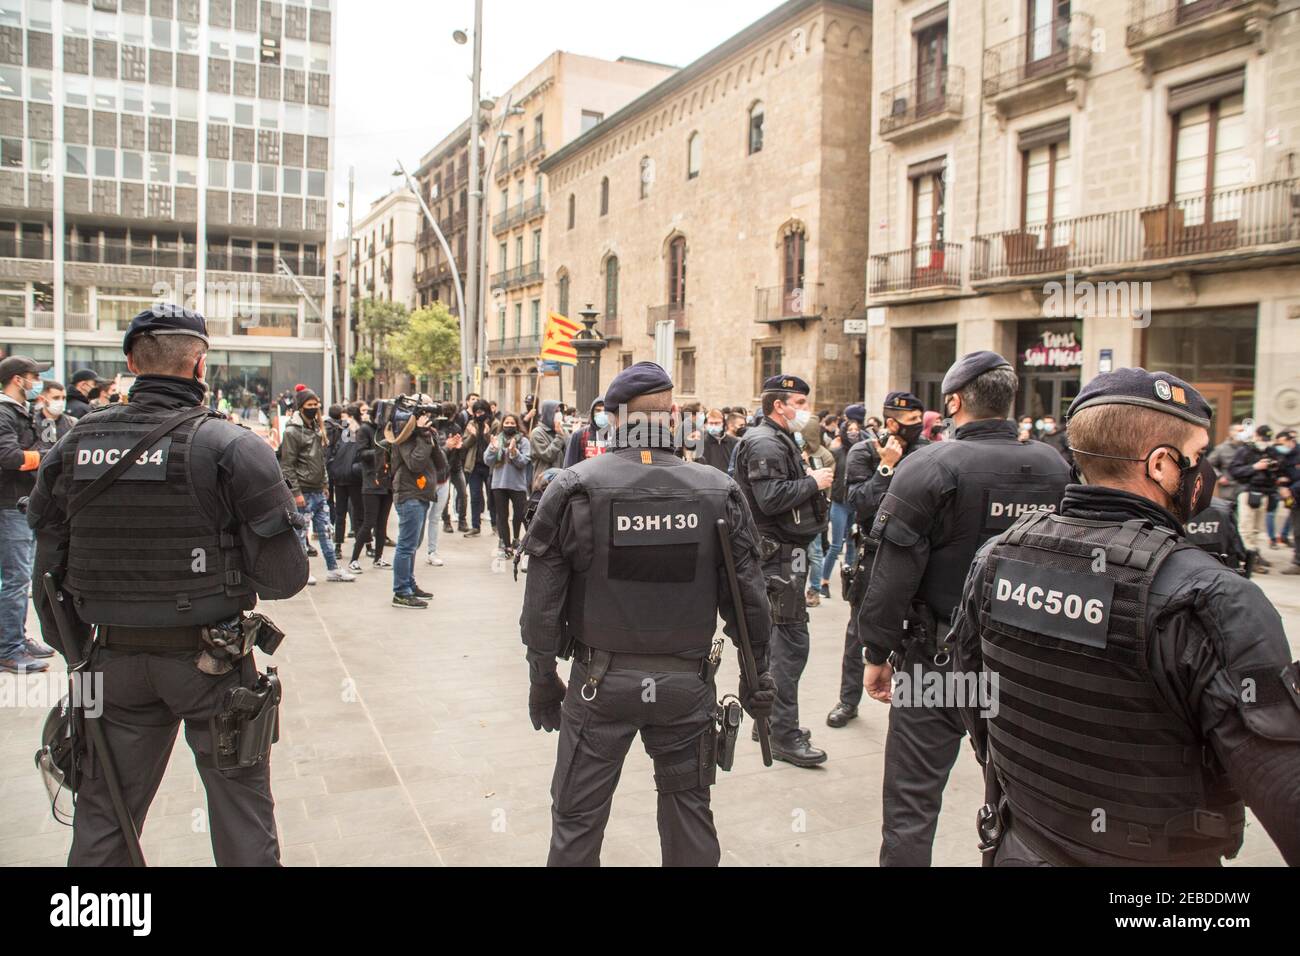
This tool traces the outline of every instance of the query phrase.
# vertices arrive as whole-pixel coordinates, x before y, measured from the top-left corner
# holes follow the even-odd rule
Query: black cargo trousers
[[[663,866],[717,866],[721,855],[710,806],[710,787],[715,779],[714,683],[691,673],[661,673],[610,668],[590,701],[583,696],[588,666],[575,660],[563,706],[556,766],[552,786],[552,837],[547,866],[598,866],[605,828],[625,757],[638,730],[648,755],[653,759],[655,783],[658,794],[657,816]]]
[[[213,746],[210,719],[221,713],[224,692],[240,683],[251,687],[256,677],[252,653],[228,674],[213,677],[196,668],[194,651],[161,653],[96,647],[87,670],[103,676],[101,725],[134,823],[140,831],[165,772],[180,723],[184,720],[186,740],[193,752],[207,798],[207,823],[217,866],[279,866],[279,848],[270,783],[269,759],[253,767],[224,771],[217,770],[212,761]],[[115,814],[104,774],[92,755],[91,775],[81,778],[75,807],[73,839],[68,866],[130,866],[127,844]],[[194,810],[202,810],[194,794]]]

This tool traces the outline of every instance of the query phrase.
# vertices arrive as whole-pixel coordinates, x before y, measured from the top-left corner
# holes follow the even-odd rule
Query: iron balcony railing
[[[906,292],[931,288],[960,287],[962,272],[962,245],[952,242],[939,241],[918,243],[908,248],[871,256],[869,263],[869,290],[872,295]]]
[[[1132,46],[1156,39],[1179,28],[1203,19],[1221,11],[1261,5],[1259,0],[1165,0],[1131,0],[1130,16],[1126,32],[1126,45]],[[1274,4],[1270,2],[1263,4],[1271,8]]]
[[[671,319],[675,322],[675,334],[688,334],[690,330],[690,319],[691,309],[689,303],[680,302],[648,307],[647,312],[647,334],[654,336],[658,322]]]
[[[527,159],[531,160],[544,154],[546,150],[544,138],[540,133],[529,142],[526,155]]]
[[[1255,247],[1283,243],[1300,243],[1300,180],[1292,179],[1229,189],[1167,203],[1078,217],[974,237],[971,281],[1053,274],[1170,259],[1231,253]]]
[[[52,244],[49,240],[26,237],[15,238],[12,233],[0,235],[0,258],[14,258],[40,260],[49,260],[53,258],[52,249]]]
[[[495,216],[493,222],[493,231],[498,233],[506,231],[516,225],[534,218],[544,213],[545,206],[541,196],[535,195],[521,200]]]
[[[519,336],[509,337],[488,342],[488,352],[495,357],[535,357],[540,353],[541,337],[536,335]]]
[[[880,94],[880,134],[885,136],[927,119],[944,116],[957,117],[961,116],[964,87],[964,70],[958,66],[950,66],[945,69],[891,88]]]
[[[804,283],[799,285],[785,284],[755,290],[755,322],[768,323],[820,316],[824,310],[823,295],[824,287],[822,283]]]
[[[1070,69],[1086,69],[1091,63],[1091,39],[1093,20],[1088,14],[1075,13],[1067,17],[1059,18],[986,50],[984,56],[983,96],[990,98],[1010,92],[1040,79],[1058,74]]]

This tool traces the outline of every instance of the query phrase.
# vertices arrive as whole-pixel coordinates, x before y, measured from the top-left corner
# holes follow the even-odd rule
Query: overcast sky
[[[338,48],[336,58],[335,199],[346,202],[349,165],[356,168],[356,218],[397,182],[390,175],[399,156],[413,173],[420,157],[470,114],[472,45],[458,46],[451,37],[453,30],[473,27],[474,0],[336,0]],[[500,95],[555,49],[609,59],[625,55],[682,67],[779,5],[776,0],[483,0],[482,94]],[[336,234],[346,231],[346,213],[336,208]]]

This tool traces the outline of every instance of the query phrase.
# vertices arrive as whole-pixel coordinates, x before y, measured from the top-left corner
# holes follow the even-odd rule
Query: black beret
[[[673,389],[673,382],[664,368],[653,362],[643,361],[632,365],[618,373],[605,391],[604,403],[607,408],[615,409],[627,404],[632,398]]]
[[[960,391],[980,375],[998,368],[1012,368],[1011,364],[998,353],[985,350],[970,353],[960,358],[949,368],[941,384],[941,394],[950,395]]]
[[[865,405],[860,403],[856,403],[846,407],[844,411],[844,415],[847,419],[858,422],[860,424],[865,423],[866,412]]]
[[[887,410],[901,411],[925,411],[924,406],[921,400],[912,393],[903,391],[892,391],[886,396],[883,407]]]
[[[761,392],[780,391],[804,394],[809,396],[811,389],[807,382],[797,376],[783,374],[779,374],[768,378],[763,384]]]
[[[132,321],[123,339],[123,352],[129,354],[131,341],[137,335],[144,333],[159,335],[186,335],[198,338],[207,343],[208,339],[205,319],[199,313],[171,304],[160,304],[140,312]]]
[[[1209,428],[1212,415],[1211,406],[1197,390],[1181,379],[1169,373],[1161,371],[1150,372],[1140,367],[1118,369],[1096,376],[1084,386],[1067,411],[1067,420],[1082,409],[1105,404],[1124,404],[1145,407],[1172,415],[1197,425]]]
[[[98,375],[93,369],[84,368],[74,372],[71,378],[71,384],[76,385],[83,381],[98,381]]]

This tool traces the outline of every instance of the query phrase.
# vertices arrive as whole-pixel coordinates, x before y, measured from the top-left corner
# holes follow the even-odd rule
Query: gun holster
[[[272,745],[278,740],[278,712],[282,694],[282,689],[275,666],[267,668],[267,673],[258,675],[254,688],[239,686],[229,689],[223,696],[223,712],[212,720],[213,758],[216,769],[226,771],[251,767],[259,764],[267,758]]]
[[[915,652],[934,661],[939,667],[949,659],[951,649],[947,642],[947,635],[940,636],[938,620],[932,610],[923,601],[916,601],[911,606],[905,624],[908,635],[908,642]]]
[[[724,771],[730,771],[733,765],[736,744],[742,719],[742,706],[738,698],[728,695],[721,700],[714,711],[714,718],[717,723],[715,731],[716,741],[716,767]]]

